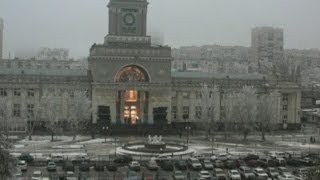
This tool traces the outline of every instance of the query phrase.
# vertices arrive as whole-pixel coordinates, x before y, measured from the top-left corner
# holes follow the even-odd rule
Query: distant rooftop
[[[3,75],[36,75],[53,76],[87,76],[87,70],[77,69],[14,69],[0,68],[0,74]]]
[[[172,77],[175,78],[191,78],[189,79],[195,78],[199,79],[203,78],[222,79],[226,79],[228,78],[233,79],[237,79],[256,80],[263,80],[265,76],[266,75],[260,74],[234,74],[218,73],[214,73],[196,72],[172,72]]]

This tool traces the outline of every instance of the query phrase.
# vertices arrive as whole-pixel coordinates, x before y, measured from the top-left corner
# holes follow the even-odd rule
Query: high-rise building
[[[270,27],[257,27],[253,29],[252,30],[252,60],[257,66],[259,71],[264,73],[268,71],[272,68],[275,63],[283,60],[284,38],[284,36],[283,29]]]
[[[4,58],[3,57],[3,32],[4,24],[2,19],[0,17],[0,59]]]

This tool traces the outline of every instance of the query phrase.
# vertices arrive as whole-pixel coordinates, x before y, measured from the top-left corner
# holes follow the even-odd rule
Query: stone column
[[[124,112],[125,98],[125,91],[120,91],[120,120],[121,124],[122,124],[126,123],[124,121]]]
[[[144,91],[140,91],[138,92],[139,98],[139,104],[140,108],[139,106],[140,110],[139,108],[140,113],[139,115],[140,123],[143,124],[145,123],[144,114],[144,110],[145,106],[144,108],[145,98],[145,93]]]

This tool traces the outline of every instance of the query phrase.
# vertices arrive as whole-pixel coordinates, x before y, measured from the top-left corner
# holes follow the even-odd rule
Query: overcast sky
[[[259,26],[274,26],[284,28],[285,34],[285,48],[297,48],[301,49],[310,48],[320,48],[320,0],[149,0],[150,4],[149,9],[148,23],[149,31],[161,32],[164,35],[165,43],[173,47],[210,44],[250,46],[250,33],[252,27]],[[10,51],[22,49],[36,49],[43,46],[53,48],[69,48],[71,57],[77,57],[88,56],[89,47],[94,43],[102,43],[104,37],[107,33],[108,21],[108,15],[106,6],[109,0],[0,0],[0,16],[5,20],[4,43],[4,56],[7,57]]]

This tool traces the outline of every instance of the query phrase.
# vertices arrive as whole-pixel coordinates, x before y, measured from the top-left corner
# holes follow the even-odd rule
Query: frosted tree
[[[13,169],[14,165],[14,158],[10,155],[8,150],[9,144],[8,140],[9,132],[9,122],[11,118],[11,112],[9,107],[10,103],[6,98],[2,98],[0,102],[0,179],[6,179],[11,176],[12,172],[10,171]]]
[[[224,134],[225,140],[227,140],[229,136],[229,131],[230,131],[234,128],[235,110],[235,101],[234,101],[236,94],[233,92],[229,92],[220,97],[223,98],[223,99],[221,107],[221,118],[224,128]]]
[[[87,91],[77,91],[73,93],[72,94],[72,95],[67,98],[67,118],[73,133],[73,138],[75,141],[76,137],[76,133],[79,129],[81,124],[84,125],[88,125],[88,122],[90,122],[91,112],[92,112],[90,99],[87,96]]]
[[[238,94],[234,101],[234,111],[237,115],[237,127],[239,131],[243,134],[243,138],[246,142],[248,134],[254,129],[254,124],[256,120],[257,114],[257,106],[258,102],[257,97],[257,93],[255,88],[247,86],[244,86]]]
[[[41,97],[40,104],[41,114],[46,121],[45,123],[47,128],[51,133],[51,141],[54,141],[54,136],[60,128],[61,128],[59,124],[59,120],[62,119],[63,115],[63,110],[62,112],[63,105],[63,101],[62,97],[56,96],[54,94],[50,93],[46,93]]]
[[[257,131],[260,133],[262,141],[264,141],[266,140],[265,136],[266,132],[267,131],[271,129],[275,126],[275,121],[276,115],[275,111],[276,97],[276,93],[272,93],[270,94],[264,94],[258,98],[257,113],[257,119],[256,123]]]

